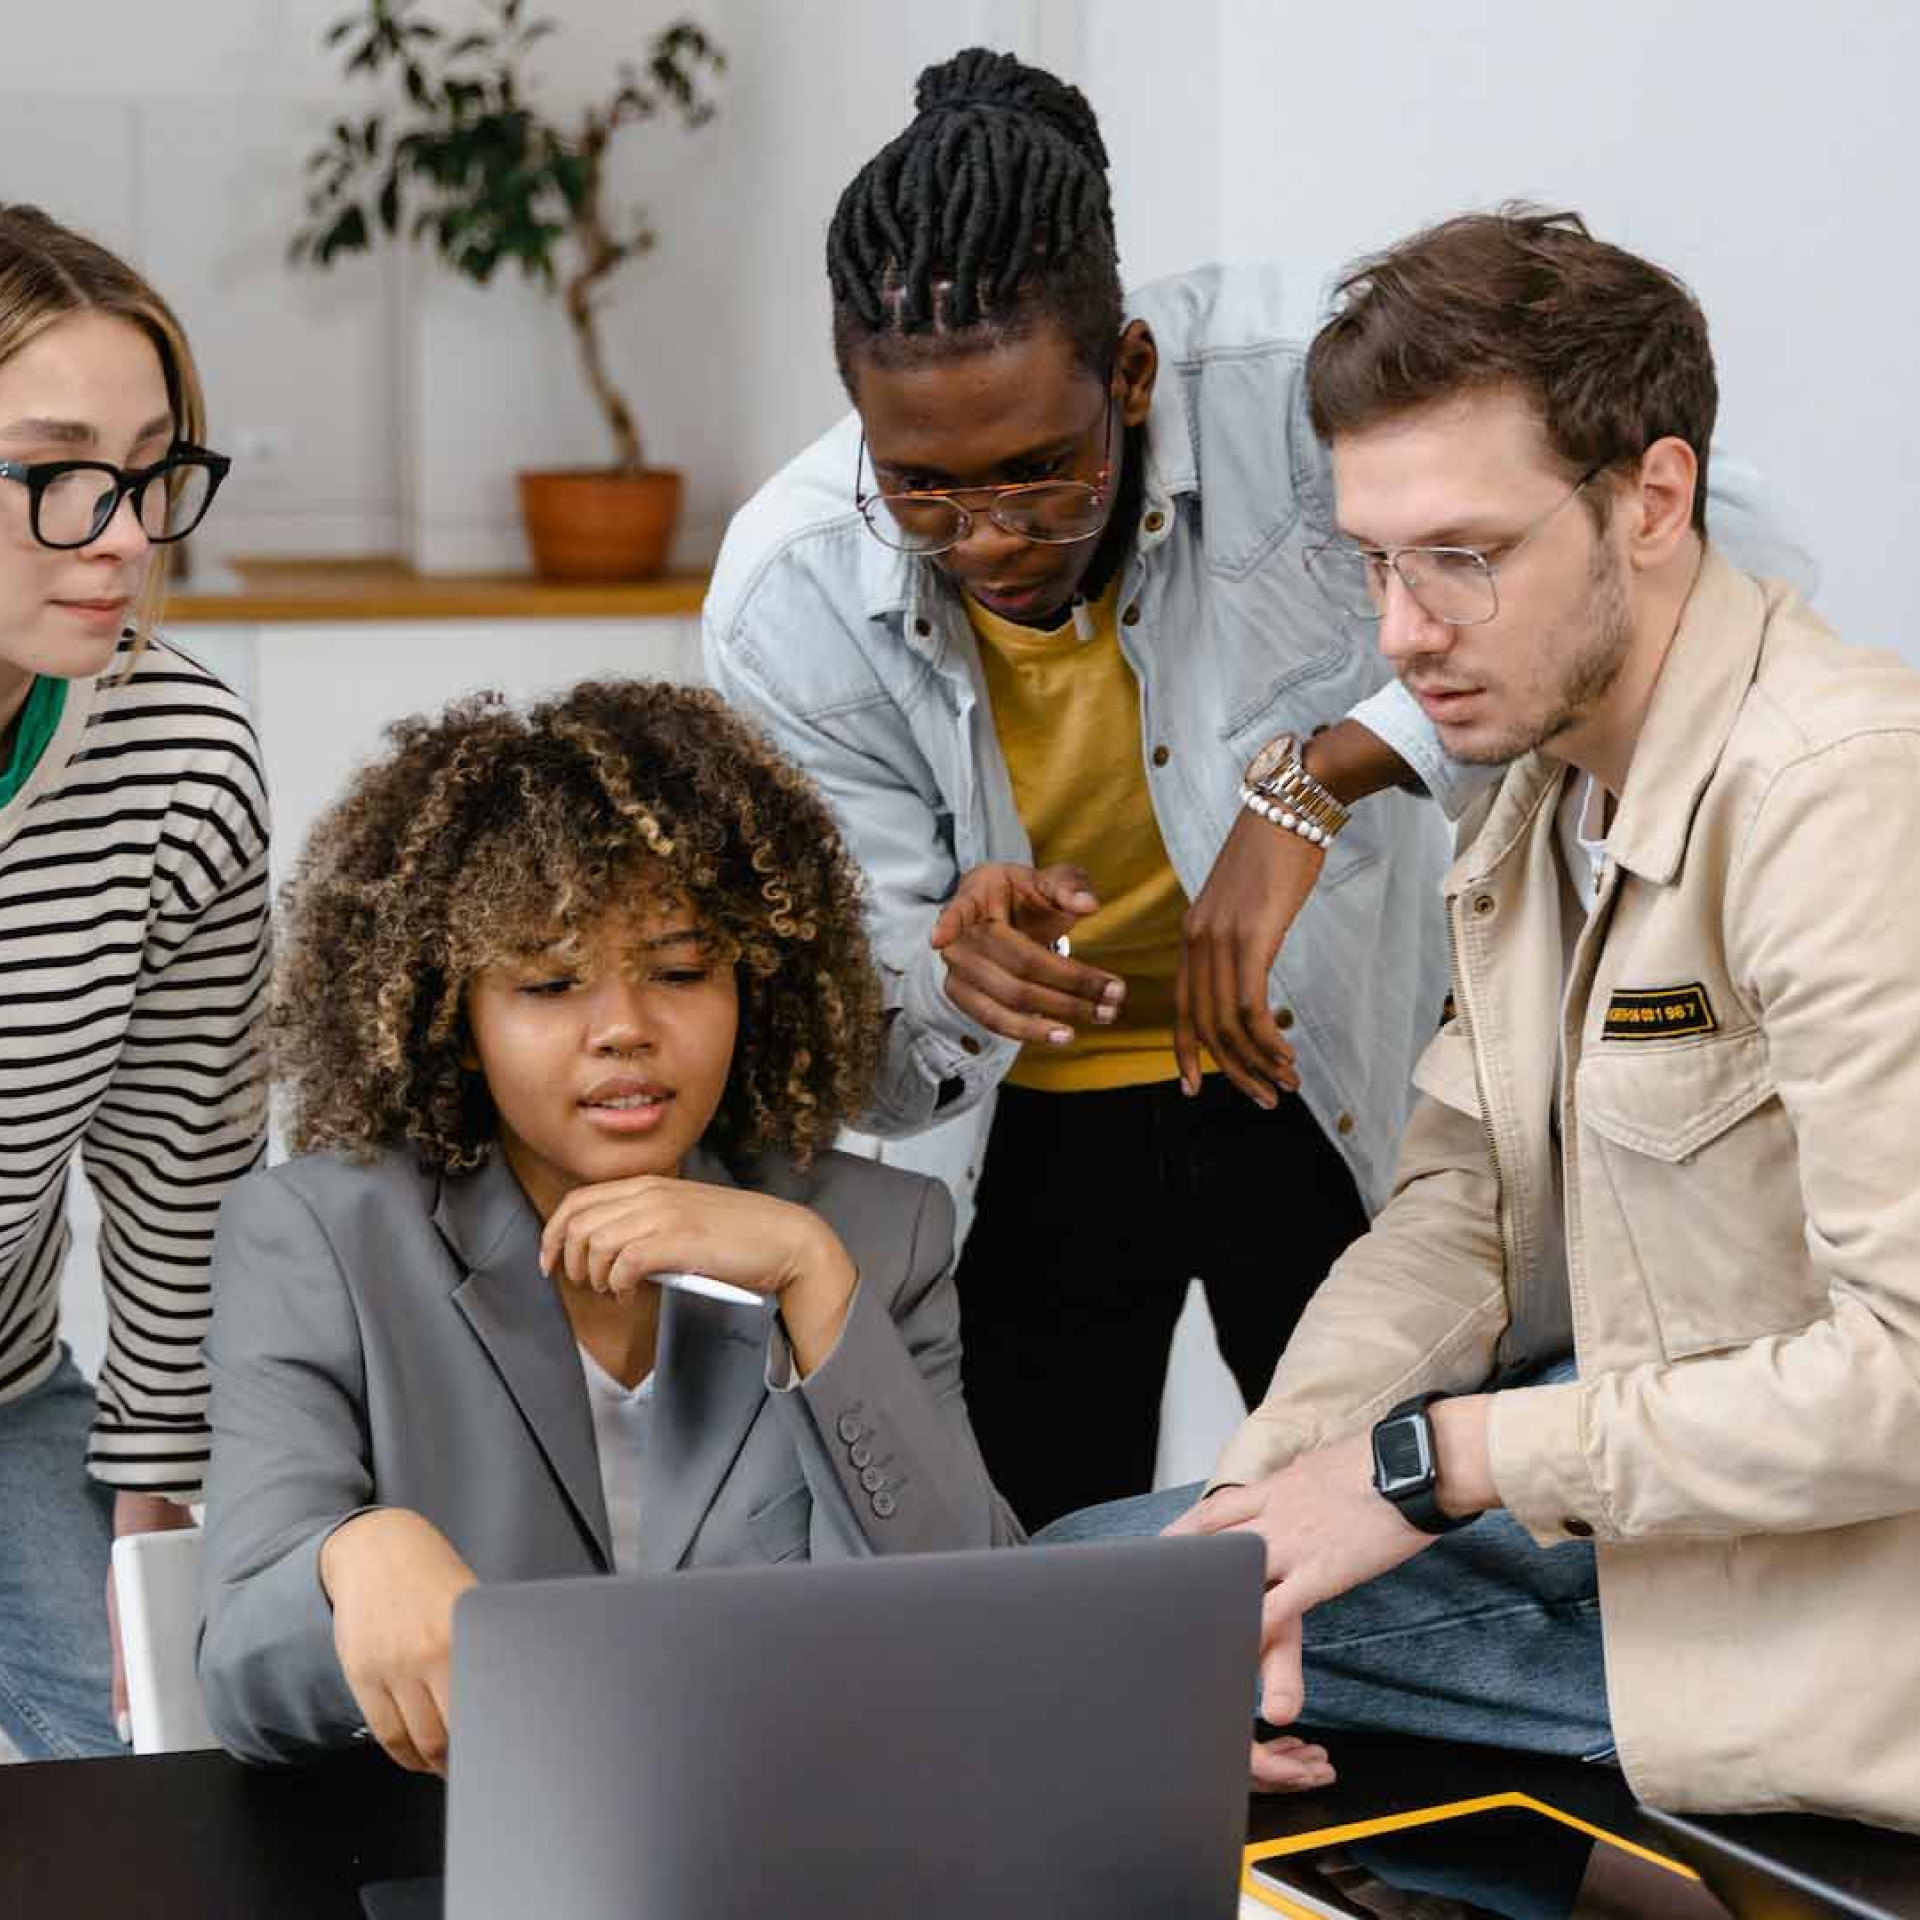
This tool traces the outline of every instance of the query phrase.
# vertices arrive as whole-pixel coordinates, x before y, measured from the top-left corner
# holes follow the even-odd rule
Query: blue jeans
[[[56,1373],[21,1400],[0,1406],[0,1727],[29,1760],[122,1754],[111,1712],[111,1658],[105,1604],[112,1526],[112,1491],[87,1477],[84,1464],[95,1393],[63,1346]]]
[[[1403,1566],[1309,1611],[1303,1620],[1304,1720],[1317,1729],[1385,1731],[1592,1759],[1612,1759],[1614,1750],[1606,1693],[1595,1557],[1591,1547],[1577,1542],[1542,1550],[1504,1510],[1447,1535]],[[1033,1537],[1041,1545],[1155,1534],[1196,1502],[1203,1488],[1197,1483],[1068,1514]],[[1541,1379],[1571,1378],[1571,1366],[1549,1370]]]

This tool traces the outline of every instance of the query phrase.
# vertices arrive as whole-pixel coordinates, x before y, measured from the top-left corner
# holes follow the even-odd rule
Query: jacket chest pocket
[[[1763,1034],[1749,1031],[1677,1044],[1597,1041],[1579,1065],[1574,1106],[1584,1138],[1580,1179],[1591,1292],[1603,1296],[1617,1281],[1602,1265],[1615,1245],[1637,1266],[1668,1358],[1704,1353],[1800,1329],[1825,1310],[1825,1294],[1805,1252],[1804,1220],[1792,1128],[1773,1085]]]

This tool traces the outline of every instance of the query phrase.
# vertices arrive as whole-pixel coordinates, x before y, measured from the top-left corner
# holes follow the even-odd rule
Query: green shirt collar
[[[12,753],[7,764],[0,767],[0,808],[8,804],[30,777],[57,730],[65,705],[68,682],[60,678],[40,674],[35,680],[19,716]]]

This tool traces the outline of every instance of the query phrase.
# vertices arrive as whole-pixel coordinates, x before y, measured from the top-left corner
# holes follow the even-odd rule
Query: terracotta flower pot
[[[611,469],[521,471],[518,480],[523,519],[538,573],[549,579],[584,581],[627,581],[653,577],[665,567],[679,513],[683,480],[676,470],[650,469],[631,475]]]

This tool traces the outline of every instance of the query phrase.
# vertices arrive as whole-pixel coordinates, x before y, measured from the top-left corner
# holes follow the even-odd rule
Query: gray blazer
[[[609,1532],[580,1354],[556,1289],[538,1270],[539,1221],[498,1154],[473,1175],[439,1177],[394,1151],[365,1164],[324,1152],[250,1175],[225,1200],[213,1256],[212,1429],[199,1670],[211,1726],[229,1749],[249,1759],[290,1759],[348,1742],[362,1723],[339,1665],[317,1565],[321,1543],[346,1516],[373,1504],[414,1508],[433,1522],[485,1582],[612,1571]],[[951,1199],[937,1180],[834,1152],[803,1174],[781,1155],[726,1167],[708,1153],[689,1157],[687,1175],[715,1184],[739,1184],[811,1206],[840,1234],[860,1277],[841,1340],[824,1365],[793,1386],[778,1318],[671,1291],[662,1298],[653,1418],[642,1474],[640,1549],[643,1571],[1017,1543],[1022,1533],[983,1468],[962,1401]]]

